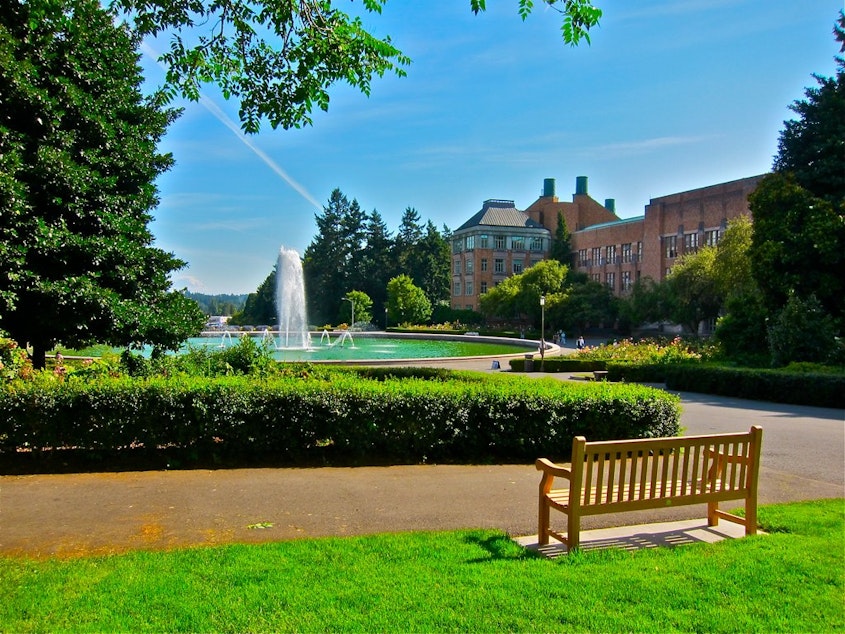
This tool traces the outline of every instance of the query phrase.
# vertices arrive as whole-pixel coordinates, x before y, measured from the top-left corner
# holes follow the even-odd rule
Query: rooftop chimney
[[[577,176],[576,179],[576,195],[588,195],[588,176]]]

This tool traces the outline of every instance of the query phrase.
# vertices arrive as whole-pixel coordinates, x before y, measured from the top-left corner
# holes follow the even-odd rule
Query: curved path
[[[232,542],[253,542],[339,535],[352,535],[412,530],[446,530],[475,527],[503,529],[516,536],[536,533],[536,499],[539,477],[533,465],[460,466],[422,465],[414,466],[298,469],[252,469],[15,476],[0,476],[0,554],[35,556],[72,556]],[[763,452],[759,493],[761,504],[845,496],[845,410],[774,404],[688,393],[682,393],[684,434],[747,430],[753,423],[764,427]],[[695,518],[703,515],[701,507],[687,507],[662,511],[653,517],[649,512],[584,519],[584,528]],[[449,362],[450,367],[492,371],[490,359]]]

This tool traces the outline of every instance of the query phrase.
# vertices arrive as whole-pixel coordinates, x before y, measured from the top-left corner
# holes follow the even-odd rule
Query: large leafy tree
[[[171,93],[198,100],[202,84],[212,83],[219,86],[225,96],[239,100],[242,125],[247,132],[257,132],[263,119],[275,127],[290,128],[310,124],[313,108],[328,109],[330,98],[328,90],[336,82],[345,82],[369,95],[372,80],[387,73],[403,76],[410,61],[393,43],[389,37],[378,38],[366,31],[360,17],[345,13],[337,6],[346,5],[353,9],[379,14],[388,0],[365,0],[357,4],[335,0],[111,0],[112,6],[122,10],[140,35],[171,35],[170,49],[162,56]],[[539,0],[561,15],[563,41],[574,45],[589,38],[590,29],[598,25],[602,12],[589,0]],[[518,11],[524,20],[532,11],[535,0],[518,0]],[[486,9],[486,0],[470,0],[470,7],[476,14]]]
[[[555,260],[544,260],[527,269],[522,273],[507,278],[480,297],[479,308],[484,317],[508,320],[514,319],[540,325],[541,317],[540,297],[545,296],[545,312],[548,317],[548,325],[553,328],[555,323],[560,323],[562,313],[561,306],[565,303],[567,296],[565,286],[568,268]]]
[[[430,319],[432,312],[432,306],[422,289],[415,285],[409,276],[402,274],[391,279],[388,283],[387,287],[389,319],[393,324],[421,324],[426,322]]]
[[[707,246],[694,253],[685,255],[674,265],[665,281],[668,291],[666,295],[668,302],[669,316],[671,320],[683,326],[695,335],[701,322],[718,316],[722,303],[722,297],[715,281],[714,266],[716,255],[716,247]]]
[[[155,179],[172,165],[172,157],[157,153],[156,145],[177,113],[164,108],[158,98],[144,98],[135,39],[95,0],[34,0],[0,4],[0,177],[1,205],[0,241],[0,325],[20,343],[32,345],[35,366],[43,366],[45,351],[59,342],[72,347],[96,341],[118,345],[147,342],[160,349],[172,349],[201,328],[204,318],[196,303],[170,289],[169,274],[185,263],[155,247],[148,226],[157,198]]]

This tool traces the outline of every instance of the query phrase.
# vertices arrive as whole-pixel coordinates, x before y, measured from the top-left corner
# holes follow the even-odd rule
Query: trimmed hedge
[[[454,373],[449,381],[393,378],[377,370],[378,380],[361,379],[353,372],[332,374],[330,380],[293,378],[258,381],[253,378],[116,379],[93,382],[69,381],[63,383],[19,382],[7,385],[0,393],[0,458],[16,454],[21,450],[71,449],[110,454],[141,448],[151,452],[174,447],[188,452],[197,463],[216,458],[239,461],[271,458],[275,464],[363,464],[449,462],[532,461],[539,456],[567,458],[573,436],[582,434],[593,440],[618,438],[670,436],[679,434],[679,398],[662,391],[635,385],[562,384],[557,381],[526,381],[513,377],[487,377],[482,382],[468,373]]]
[[[835,408],[845,408],[845,373],[825,372],[800,372],[777,369],[734,368],[696,363],[653,364],[641,364],[632,362],[587,360],[557,358],[545,360],[545,372],[591,372],[597,370],[606,370],[608,380],[614,382],[643,383],[665,383],[668,389],[742,398],[752,400]],[[516,372],[524,372],[524,359],[512,359],[510,368]],[[535,357],[534,370],[539,372],[539,362]]]
[[[704,365],[679,365],[666,368],[666,388],[681,391],[689,391],[750,399],[792,404],[845,409],[845,374],[786,372],[782,370],[715,367]]]
[[[589,372],[606,369],[607,362],[603,360],[591,360],[568,357],[551,357],[544,359],[543,364],[544,372],[548,373],[567,372]],[[525,358],[514,358],[509,361],[510,369],[515,372],[524,372],[526,363]],[[535,372],[539,372],[541,363],[540,355],[535,355],[533,361],[533,367]]]

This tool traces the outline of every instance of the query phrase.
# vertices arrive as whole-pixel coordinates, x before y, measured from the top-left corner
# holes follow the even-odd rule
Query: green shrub
[[[447,381],[413,378],[397,379],[384,374],[373,380],[360,378],[355,372],[346,371],[311,377],[282,377],[260,380],[251,377],[199,378],[124,378],[94,381],[39,381],[10,383],[0,396],[0,455],[27,449],[65,448],[116,453],[135,447],[151,451],[178,447],[196,460],[226,459],[249,463],[270,457],[278,464],[372,464],[441,461],[452,462],[530,461],[541,455],[565,458],[574,435],[597,439],[676,435],[680,426],[678,398],[643,386],[562,384],[556,380],[528,382],[511,377],[456,373]]]
[[[805,300],[793,295],[789,297],[785,306],[772,321],[768,329],[768,338],[773,366],[784,366],[793,361],[822,362],[831,359],[837,345],[833,318],[827,314],[819,301],[813,296]]]
[[[793,372],[769,369],[729,368],[716,366],[687,364],[666,368],[666,387],[673,390],[689,391],[773,402],[836,408],[845,408],[845,372]]]
[[[19,348],[15,341],[0,336],[0,382],[5,381],[22,378],[31,378],[33,371],[32,364],[27,354],[26,350]]]

